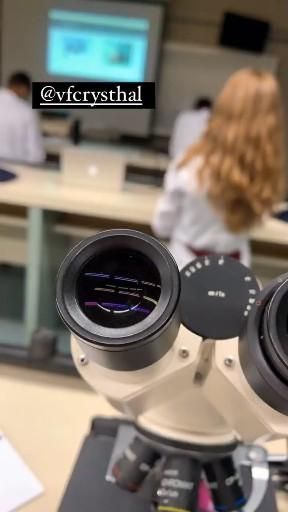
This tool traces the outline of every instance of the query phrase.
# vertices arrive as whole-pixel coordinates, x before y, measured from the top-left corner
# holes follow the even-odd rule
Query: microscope
[[[269,470],[264,449],[253,443],[288,437],[288,274],[281,276],[262,290],[251,270],[227,256],[212,255],[195,259],[180,272],[173,258],[165,246],[150,236],[131,230],[109,230],[83,241],[70,252],[60,268],[57,284],[57,307],[62,320],[71,333],[71,345],[74,362],[83,379],[127,419],[120,428],[119,441],[107,465],[107,478],[128,492],[138,494],[148,480],[153,481],[149,510],[160,512],[197,512],[198,489],[201,478],[205,478],[213,498],[215,510],[222,512],[236,511],[254,512],[260,510],[269,477]],[[249,465],[252,481],[248,496],[243,487],[239,458],[239,452],[242,463]]]

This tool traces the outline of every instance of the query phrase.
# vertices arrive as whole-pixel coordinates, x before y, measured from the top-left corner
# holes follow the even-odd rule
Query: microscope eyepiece
[[[252,388],[268,405],[284,414],[288,414],[288,403],[287,399],[288,387],[288,274],[280,277],[260,293],[249,317],[245,331],[240,338],[239,353],[241,365],[245,375]]]
[[[161,358],[169,350],[176,339],[180,323],[178,308],[180,289],[180,278],[177,266],[167,249],[160,243],[149,236],[130,230],[109,230],[82,242],[69,253],[60,268],[57,286],[57,308],[62,319],[70,331],[79,339],[93,347],[96,360],[105,367],[119,370],[134,371],[152,364]]]

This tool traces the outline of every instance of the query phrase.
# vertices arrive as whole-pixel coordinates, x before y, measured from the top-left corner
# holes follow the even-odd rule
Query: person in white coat
[[[9,79],[7,87],[0,89],[0,159],[25,162],[30,163],[39,163],[43,161],[45,157],[42,138],[36,113],[32,109],[28,102],[31,90],[31,82],[30,77],[25,73],[19,72],[13,74]]]
[[[217,253],[226,254],[236,258],[248,266],[250,262],[249,233],[252,227],[263,219],[280,199],[284,189],[284,161],[282,108],[279,86],[273,75],[267,72],[245,69],[237,72],[228,80],[216,102],[206,131],[198,143],[190,148],[179,158],[171,164],[166,176],[164,190],[157,207],[153,221],[152,228],[157,237],[169,241],[169,247],[181,269],[195,257]]]
[[[194,104],[193,109],[180,112],[176,119],[170,141],[169,150],[169,155],[172,160],[178,157],[193,144],[199,141],[200,138],[206,130],[211,113],[212,106],[212,102],[209,98],[203,97],[199,97]]]

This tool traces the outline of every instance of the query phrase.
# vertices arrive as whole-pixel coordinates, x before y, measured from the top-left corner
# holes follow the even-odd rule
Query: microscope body
[[[77,369],[85,381],[133,424],[131,444],[126,444],[121,458],[114,461],[111,474],[119,487],[136,493],[149,476],[157,474],[157,492],[151,498],[156,511],[196,510],[201,473],[205,474],[216,509],[228,511],[240,510],[255,512],[264,497],[269,479],[269,470],[264,449],[248,446],[257,441],[288,437],[288,328],[288,275],[282,276],[260,292],[258,281],[249,269],[225,255],[208,255],[193,261],[180,272],[169,251],[160,243],[147,235],[129,230],[112,230],[83,241],[68,254],[59,271],[57,286],[57,307],[64,324],[70,329],[72,354]],[[237,452],[243,450],[244,460],[251,466],[252,491],[247,502],[237,465]]]
[[[132,372],[124,372],[107,369],[96,363],[94,348],[72,335],[71,342],[72,353],[76,367],[83,378],[95,391],[103,395],[112,406],[130,419],[134,420],[138,427],[146,433],[165,439],[171,443],[180,441],[199,450],[207,450],[222,446],[228,446],[238,441],[250,443],[260,439],[264,440],[288,437],[288,422],[286,416],[274,410],[259,398],[247,382],[239,361],[238,338],[215,341],[202,339],[181,326],[175,343],[162,359],[147,368]]]

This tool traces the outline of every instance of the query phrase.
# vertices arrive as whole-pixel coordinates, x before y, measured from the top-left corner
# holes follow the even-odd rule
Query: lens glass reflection
[[[149,258],[137,251],[126,249],[117,249],[104,252],[89,261],[82,269],[77,281],[77,299],[82,312],[93,322],[103,327],[114,328],[124,328],[137,324],[150,315],[157,305],[161,292],[161,281],[159,272]]]

